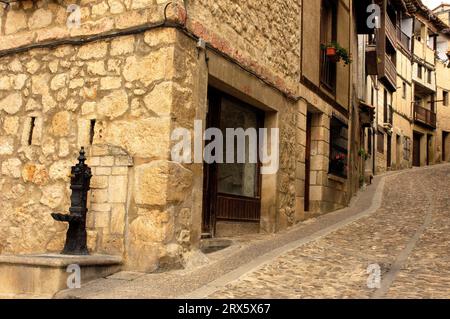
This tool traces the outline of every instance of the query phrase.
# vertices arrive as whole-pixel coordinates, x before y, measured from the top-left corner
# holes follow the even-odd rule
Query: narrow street
[[[62,292],[58,297],[89,298],[163,298],[167,297],[188,298],[402,298],[450,298],[450,165],[438,165],[433,167],[410,170],[378,177],[375,184],[359,196],[349,209],[322,217],[283,234],[266,237],[262,236],[234,251],[232,246],[228,252],[219,252],[224,258],[195,271],[145,275],[133,273],[92,282],[75,291]],[[370,278],[380,278],[379,285],[369,287],[377,281]],[[377,266],[381,270],[380,277],[376,272]]]
[[[351,224],[329,235],[282,255],[258,269],[249,273],[239,280],[228,285],[209,297],[214,298],[391,298],[450,298],[450,166],[416,171],[387,178],[381,207],[376,213]],[[380,290],[368,289],[367,282],[369,265],[379,265],[381,269],[381,286]]]

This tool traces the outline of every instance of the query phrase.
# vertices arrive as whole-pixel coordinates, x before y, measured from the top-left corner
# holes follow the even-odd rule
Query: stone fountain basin
[[[67,272],[69,265],[78,265],[80,269],[82,285],[92,280],[105,277],[120,271],[122,263],[122,257],[103,255],[74,256],[54,254],[41,254],[37,255],[0,255],[0,299],[11,298],[52,298],[57,292],[69,288],[67,283],[69,276],[73,275],[73,272]]]

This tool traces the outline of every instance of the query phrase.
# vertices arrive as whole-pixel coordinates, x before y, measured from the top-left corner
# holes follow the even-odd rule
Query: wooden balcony
[[[401,45],[407,52],[411,53],[411,37],[409,36],[399,28],[397,33],[398,35],[398,40]]]
[[[386,13],[385,18],[385,29],[387,38],[391,41],[392,46],[394,47],[396,46],[397,38],[397,33],[396,28],[393,23],[390,19],[388,15]]]
[[[385,53],[383,54],[379,55],[378,54],[379,60],[378,67],[378,71],[380,79],[386,86],[388,86],[391,91],[396,91],[397,75],[397,71],[396,66],[389,56]]]
[[[415,102],[414,109],[414,121],[417,123],[436,129],[436,113],[423,107],[419,104]]]

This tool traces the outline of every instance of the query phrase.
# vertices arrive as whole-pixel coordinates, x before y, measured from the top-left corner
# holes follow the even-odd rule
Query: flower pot
[[[326,55],[329,57],[336,56],[337,52],[337,51],[335,47],[327,47],[326,50]]]

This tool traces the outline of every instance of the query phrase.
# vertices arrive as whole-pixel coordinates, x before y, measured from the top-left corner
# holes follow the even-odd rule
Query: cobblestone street
[[[280,234],[251,236],[234,240],[234,245],[227,249],[208,255],[209,263],[196,269],[147,274],[124,272],[88,283],[80,289],[61,292],[56,298],[227,298],[289,298],[293,299],[306,298],[450,298],[450,165],[446,164],[394,173],[375,178],[374,183],[365,192],[361,192],[349,208],[308,221]],[[378,287],[370,288],[368,284],[376,284],[375,278],[379,278]],[[380,277],[372,270],[380,270]]]
[[[353,223],[329,235],[299,247],[278,257],[209,296],[209,298],[450,298],[450,166],[441,167],[424,170],[416,170],[398,175],[387,177],[381,207],[374,214]],[[367,272],[369,266],[374,264],[381,266],[381,289],[369,289],[367,283],[369,276]]]

